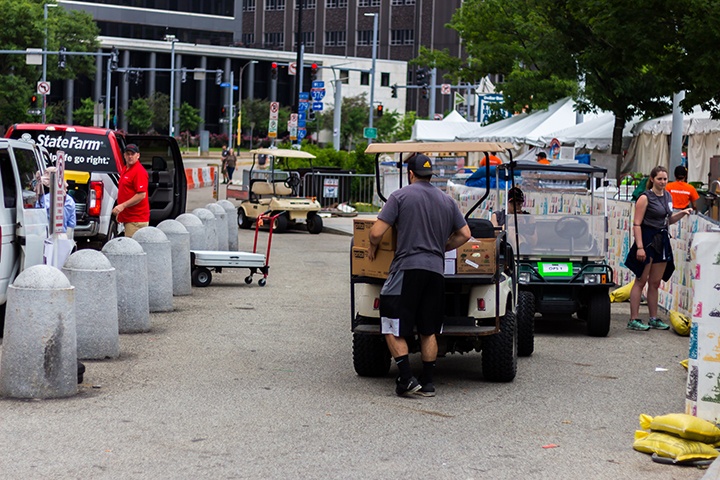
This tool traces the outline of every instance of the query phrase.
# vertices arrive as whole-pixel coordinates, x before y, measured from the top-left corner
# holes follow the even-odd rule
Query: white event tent
[[[457,111],[453,110],[450,114],[441,121],[433,120],[416,120],[413,126],[411,139],[414,141],[425,142],[441,142],[454,141],[457,135],[477,129],[481,123],[469,122],[464,118]]]

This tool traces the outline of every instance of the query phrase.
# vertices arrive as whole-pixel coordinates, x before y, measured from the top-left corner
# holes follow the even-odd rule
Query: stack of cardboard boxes
[[[375,222],[376,218],[366,219],[359,219],[355,218],[353,224],[353,235],[354,239],[352,253],[352,266],[351,271],[352,275],[358,275],[385,279],[389,274],[390,266],[394,257],[394,253],[396,246],[397,236],[395,227],[389,229],[382,238],[373,261],[369,261],[369,250],[370,246],[369,233],[372,226]]]

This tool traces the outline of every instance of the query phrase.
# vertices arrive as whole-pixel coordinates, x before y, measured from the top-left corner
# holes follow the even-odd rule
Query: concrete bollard
[[[170,242],[171,246],[172,274],[173,292],[173,296],[192,295],[190,252],[190,235],[186,228],[178,221],[169,219],[160,223],[157,228],[161,230],[166,236]]]
[[[239,232],[239,226],[237,222],[237,210],[231,202],[227,200],[221,200],[216,203],[221,206],[226,211],[226,219],[228,227],[228,249],[231,251],[239,251],[239,246],[238,236]]]
[[[75,289],[75,309],[77,340],[77,358],[82,359],[94,359],[115,358],[119,356],[119,338],[116,271],[106,256],[95,250],[85,249],[72,253],[61,269]]]
[[[76,333],[74,304],[75,289],[59,269],[45,265],[35,265],[20,273],[12,285],[8,287],[5,331],[0,366],[0,395],[15,398],[34,398],[38,399],[68,397],[77,394],[78,373]]]
[[[171,244],[165,234],[159,229],[155,227],[143,227],[133,237],[141,246],[147,255],[147,260],[149,303],[149,312],[165,312],[173,310],[173,288]]]
[[[192,214],[196,215],[203,223],[206,241],[205,246],[205,250],[214,251],[218,251],[218,240],[216,224],[216,218],[214,213],[204,208],[198,208],[193,210]]]
[[[213,213],[216,219],[216,228],[218,240],[218,251],[228,251],[229,242],[227,220],[227,214],[224,208],[216,203],[207,204],[205,208]]]
[[[206,245],[206,238],[205,229],[203,223],[196,215],[190,213],[186,213],[179,216],[175,219],[185,227],[189,234],[190,250],[207,250]]]
[[[117,304],[119,333],[133,333],[148,332],[151,328],[149,310],[149,298],[147,256],[140,244],[132,238],[118,237],[106,243],[102,251],[116,270],[117,288]]]

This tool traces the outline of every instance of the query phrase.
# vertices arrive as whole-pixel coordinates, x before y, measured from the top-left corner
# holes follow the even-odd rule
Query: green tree
[[[24,54],[8,54],[0,56],[0,117],[5,125],[17,122],[39,120],[27,114],[30,97],[34,94],[36,82],[41,76],[42,66],[34,65],[26,65]],[[3,13],[3,27],[0,31],[0,48],[6,50],[24,51],[28,48],[42,48],[45,35],[45,28],[43,2],[35,0],[0,0],[0,8]],[[66,10],[61,6],[49,10],[47,26],[49,50],[58,50],[61,45],[69,51],[94,52],[99,46],[97,39],[98,29],[91,16],[84,12]],[[47,80],[54,80],[77,77],[81,75],[94,76],[94,58],[89,56],[68,56],[66,69],[60,70],[57,66],[57,56],[48,55]]]
[[[242,123],[243,131],[250,130],[252,124],[253,135],[259,137],[267,137],[269,125],[270,103],[268,100],[258,99],[247,99],[242,101]],[[287,124],[291,113],[290,107],[280,107],[278,114],[278,139],[288,134]]]
[[[92,126],[94,122],[94,114],[95,104],[91,98],[83,98],[81,101],[81,105],[73,111],[73,121],[75,125],[88,126]]]
[[[354,143],[355,139],[363,139],[363,129],[368,126],[369,114],[369,105],[365,93],[352,97],[344,97],[341,108],[341,126],[340,130],[341,148],[348,149]],[[322,127],[333,129],[334,107],[324,112],[319,123]]]
[[[505,107],[512,111],[539,109],[564,96],[574,95],[581,112],[599,109],[613,112],[616,118],[613,141],[613,153],[620,153],[621,133],[626,121],[636,115],[655,116],[669,111],[671,94],[683,88],[692,88],[694,80],[682,74],[681,67],[697,61],[686,52],[692,46],[697,54],[720,39],[719,29],[709,19],[720,13],[720,4],[695,0],[672,2],[610,0],[602,2],[591,0],[575,0],[568,2],[549,0],[467,0],[455,13],[450,24],[464,39],[469,61],[459,62],[445,52],[422,52],[415,63],[452,69],[451,74],[465,81],[478,82],[478,74],[495,73],[504,75],[505,82],[497,87],[505,95]],[[712,38],[708,40],[706,31],[693,25],[691,34],[688,19],[704,18]],[[707,98],[718,93],[714,82],[700,97]],[[690,41],[705,36],[702,48]],[[719,68],[706,56],[713,69]]]
[[[400,123],[396,137],[396,140],[399,141],[410,140],[412,136],[412,129],[414,124],[417,119],[416,111],[410,111],[405,113]]]
[[[169,125],[169,105],[170,107],[169,95],[157,91],[152,93],[152,94],[147,100],[148,105],[152,112],[152,128],[157,131],[157,130],[168,131]]]
[[[179,117],[180,129],[185,132],[186,140],[186,147],[189,148],[190,144],[190,138],[191,132],[196,131],[199,125],[202,121],[202,119],[197,108],[193,107],[187,102],[183,102],[180,107],[179,112]]]
[[[144,134],[148,132],[152,126],[152,122],[153,112],[145,98],[137,98],[132,100],[128,109],[126,112],[130,128],[136,133]],[[182,118],[182,109],[181,111],[181,120]]]
[[[374,125],[377,129],[378,135],[377,141],[382,142],[392,142],[396,140],[399,126],[400,126],[400,119],[401,115],[396,111],[389,112],[385,112],[382,116],[376,118]]]

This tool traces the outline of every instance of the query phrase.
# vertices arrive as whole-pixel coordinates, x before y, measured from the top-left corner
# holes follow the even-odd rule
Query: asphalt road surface
[[[666,331],[635,332],[624,329],[629,313],[628,304],[614,304],[612,328],[608,338],[588,338],[580,321],[538,321],[535,355],[518,361],[518,375],[512,384],[484,382],[478,353],[439,358],[436,376],[437,397],[411,399],[394,396],[394,366],[387,378],[359,378],[352,369],[349,300],[349,237],[329,234],[312,235],[300,231],[274,236],[267,287],[243,283],[248,270],[227,270],[214,276],[211,286],[175,299],[175,312],[152,314],[151,333],[121,336],[121,356],[114,360],[86,362],[87,370],[79,395],[67,399],[27,401],[0,398],[0,479],[200,479],[336,479],[426,478],[489,479],[700,479],[705,471],[653,463],[649,456],[631,449],[639,414],[657,415],[683,411],[686,372],[679,362],[687,357],[688,339]],[[252,232],[240,231],[240,250],[252,250]],[[190,209],[211,201],[195,191]],[[417,354],[411,360],[419,367]]]

